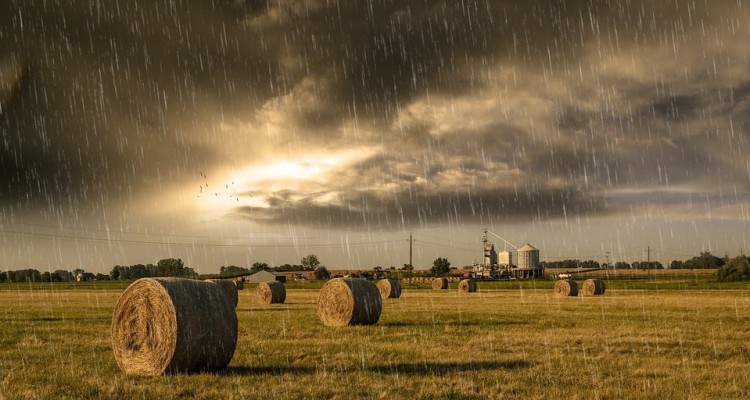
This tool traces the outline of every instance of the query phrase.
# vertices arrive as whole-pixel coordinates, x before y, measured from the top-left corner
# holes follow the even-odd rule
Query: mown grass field
[[[143,378],[121,374],[111,354],[109,332],[112,309],[127,283],[113,282],[78,285],[0,285],[0,399],[37,398],[257,398],[380,399],[443,398],[466,399],[500,398],[549,399],[695,398],[750,398],[750,289],[747,284],[718,284],[707,277],[697,278],[610,281],[604,297],[556,298],[550,281],[480,283],[478,294],[458,294],[455,283],[446,291],[431,291],[424,286],[405,286],[401,299],[386,300],[378,325],[365,327],[327,328],[320,323],[315,312],[317,284],[290,284],[286,304],[258,306],[252,287],[240,292],[238,347],[229,368],[221,373]]]

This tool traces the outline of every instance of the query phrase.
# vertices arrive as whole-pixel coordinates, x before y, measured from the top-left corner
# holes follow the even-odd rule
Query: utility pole
[[[650,244],[647,248],[647,262],[649,266],[650,264],[650,252],[651,254]]]
[[[414,239],[412,238],[412,234],[410,231],[410,236],[408,240],[409,242],[409,269],[410,273],[409,280],[410,285],[412,282],[413,271],[412,256],[413,252],[412,247],[413,247]]]

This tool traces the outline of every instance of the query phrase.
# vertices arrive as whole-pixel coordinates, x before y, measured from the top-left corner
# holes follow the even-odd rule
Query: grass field
[[[489,398],[602,399],[643,398],[746,398],[750,396],[750,293],[747,284],[719,284],[706,277],[681,278],[610,281],[604,297],[554,298],[551,281],[479,283],[479,293],[458,295],[455,284],[441,292],[406,286],[402,298],[386,301],[378,325],[366,327],[327,328],[320,323],[314,310],[318,286],[312,283],[289,286],[286,304],[258,306],[252,287],[240,292],[238,346],[229,368],[221,373],[142,378],[121,374],[111,354],[109,332],[112,310],[126,283],[112,282],[77,285],[0,285],[0,399],[37,398],[264,398],[373,399],[432,398],[477,399]]]

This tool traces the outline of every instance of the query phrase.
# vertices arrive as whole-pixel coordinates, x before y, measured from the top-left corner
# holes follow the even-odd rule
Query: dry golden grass
[[[126,376],[118,369],[110,349],[108,327],[120,290],[64,291],[45,290],[25,291],[0,290],[0,399],[35,398],[282,398],[380,399],[431,398],[617,399],[626,398],[747,398],[750,394],[750,290],[634,290],[610,289],[601,297],[558,298],[550,287],[535,289],[483,289],[471,296],[462,296],[456,291],[415,290],[405,286],[401,298],[385,302],[378,325],[331,328],[323,326],[316,314],[317,290],[289,289],[285,305],[257,305],[250,290],[242,292],[238,308],[239,336],[236,353],[228,369],[221,373],[142,378]]]

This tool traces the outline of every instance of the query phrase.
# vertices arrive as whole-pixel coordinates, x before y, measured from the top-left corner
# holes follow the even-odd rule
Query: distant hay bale
[[[226,367],[232,359],[237,343],[238,325],[236,313],[220,286],[209,282],[175,278],[143,278],[134,282],[123,292],[114,309],[111,328],[112,348],[115,360],[123,372],[130,375],[153,376],[167,374],[212,371]]]
[[[363,325],[372,325],[378,322],[382,308],[382,301],[380,293],[376,285],[366,279],[352,278],[334,278],[324,284],[319,293],[317,301],[317,314],[325,326]]]
[[[286,291],[284,283],[277,281],[272,281],[268,282],[263,282],[258,284],[256,291],[258,302],[262,304],[280,304],[285,302],[286,296]]]
[[[477,285],[475,280],[471,279],[464,279],[460,281],[458,285],[458,289],[460,293],[473,293],[477,291]]]
[[[242,279],[235,280],[233,281],[235,285],[237,290],[244,290],[244,278]]]
[[[432,289],[435,290],[441,290],[448,289],[449,283],[447,278],[445,278],[440,277],[432,280]]]
[[[598,278],[594,279],[588,279],[584,281],[582,288],[582,294],[585,296],[603,295],[605,291],[605,285],[603,280]]]
[[[228,300],[232,302],[233,306],[237,307],[238,301],[238,289],[234,282],[229,280],[221,279],[207,279],[206,281],[216,284],[222,288]]]
[[[390,298],[399,298],[401,294],[401,286],[399,280],[386,279],[382,279],[377,283],[377,287],[383,299]]]
[[[563,297],[574,296],[578,296],[578,288],[577,284],[574,280],[570,279],[562,279],[557,281],[554,287],[554,290],[557,295]]]

